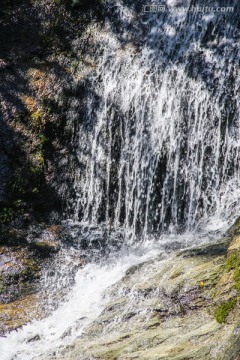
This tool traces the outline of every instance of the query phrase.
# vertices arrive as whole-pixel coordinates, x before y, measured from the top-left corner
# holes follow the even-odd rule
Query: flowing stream
[[[145,12],[141,10],[143,3],[137,2],[136,6],[130,1],[115,2],[105,1],[105,6],[108,10],[104,25],[92,24],[86,33],[88,72],[75,87],[83,90],[81,99],[82,109],[80,117],[74,98],[71,102],[67,117],[76,119],[73,141],[79,166],[76,171],[72,197],[68,201],[64,216],[72,224],[89,227],[88,236],[91,240],[92,228],[104,228],[112,236],[107,237],[107,243],[117,232],[126,247],[105,257],[99,252],[99,261],[91,261],[76,273],[75,283],[63,303],[45,319],[33,322],[0,340],[1,360],[47,359],[56,356],[62,347],[75,337],[80,337],[86,326],[99,316],[106,302],[105,290],[121,279],[130,267],[162,254],[167,255],[169,249],[182,248],[211,240],[227,228],[240,213],[240,184],[239,179],[240,147],[239,88],[239,17],[236,10],[232,12],[204,12],[170,11],[175,5],[187,7],[196,6],[196,1],[166,0],[166,12]],[[238,7],[238,1],[229,1],[229,6]],[[84,73],[84,66],[79,64],[77,72]],[[208,6],[207,1],[202,1],[200,6]],[[223,2],[214,2],[214,9]]]
[[[148,252],[139,250],[136,254],[126,254],[122,253],[117,259],[113,259],[106,263],[99,264],[91,263],[85,266],[83,270],[79,270],[75,278],[75,284],[71,290],[65,302],[55,311],[48,317],[40,321],[35,321],[30,324],[25,326],[24,329],[10,334],[7,339],[0,340],[1,352],[1,359],[7,360],[14,359],[45,359],[49,356],[54,356],[60,351],[62,346],[68,344],[69,341],[81,335],[87,325],[99,316],[107,300],[103,291],[121,279],[129,267],[150,259],[157,255],[158,252],[153,250]]]
[[[178,237],[174,236],[163,237],[157,241],[146,241],[143,245],[133,248],[126,247],[117,252],[113,252],[108,258],[104,258],[99,262],[93,261],[87,264],[83,269],[79,269],[75,276],[75,283],[70,290],[63,303],[47,317],[41,320],[35,320],[16,331],[11,332],[6,338],[0,338],[1,360],[24,360],[37,359],[41,360],[61,358],[62,350],[75,339],[84,335],[84,331],[90,323],[97,319],[110,299],[107,289],[123,278],[127,271],[134,266],[161,256],[163,260],[172,252],[169,248],[169,242],[175,243],[175,249],[187,247],[208,241],[208,237],[197,238],[188,233]],[[133,308],[135,300],[133,296],[132,303]],[[84,355],[79,352],[79,359]],[[64,276],[64,270],[61,275]]]

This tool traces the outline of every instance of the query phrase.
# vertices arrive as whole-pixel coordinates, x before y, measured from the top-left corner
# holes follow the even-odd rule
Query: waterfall
[[[239,151],[240,145],[239,102],[239,40],[237,33],[239,22],[234,13],[192,12],[136,13],[131,6],[120,2],[108,7],[112,10],[103,28],[96,27],[89,30],[88,46],[91,50],[89,56],[94,68],[82,84],[85,90],[83,102],[83,114],[79,120],[77,137],[73,140],[78,142],[77,154],[79,164],[74,183],[75,199],[70,204],[74,221],[93,224],[108,224],[112,228],[122,228],[128,239],[137,239],[166,232],[192,231],[214,220],[218,224],[239,214]],[[193,2],[183,1],[185,8],[191,7]]]
[[[69,100],[68,120],[73,122],[72,143],[78,163],[75,173],[72,197],[68,199],[64,215],[67,220],[84,230],[80,236],[76,230],[76,240],[86,235],[86,239],[103,238],[105,229],[117,239],[116,234],[123,234],[125,244],[137,243],[138,248],[128,247],[96,262],[90,253],[88,265],[77,272],[74,285],[65,298],[64,303],[47,318],[32,323],[0,340],[2,360],[49,359],[61,357],[61,350],[77,336],[81,336],[86,326],[100,314],[106,301],[105,290],[119,280],[130,267],[166,252],[167,246],[173,249],[192,245],[199,240],[193,233],[200,235],[203,228],[208,231],[218,229],[235,220],[240,213],[240,168],[239,67],[239,17],[237,12],[218,12],[170,11],[173,5],[189,8],[200,2],[193,0],[164,0],[165,11],[156,12],[144,11],[143,5],[155,4],[149,0],[149,4],[138,1],[117,1],[105,0],[106,16],[102,24],[92,22],[79,44],[76,39],[74,47],[84,54],[84,63],[80,63],[76,71],[76,78],[80,79],[74,86],[75,96]],[[237,9],[238,1],[220,1],[214,1],[213,6],[231,6]],[[208,6],[207,0],[202,0],[201,6]]]

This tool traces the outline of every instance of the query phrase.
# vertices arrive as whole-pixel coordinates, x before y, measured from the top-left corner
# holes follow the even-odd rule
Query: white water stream
[[[100,315],[109,300],[109,296],[106,290],[123,278],[127,270],[133,266],[155,258],[160,255],[164,258],[167,256],[166,250],[171,242],[177,244],[177,248],[184,248],[205,243],[209,241],[209,237],[205,236],[199,237],[188,234],[178,236],[173,236],[163,237],[157,242],[156,240],[146,241],[143,245],[133,248],[126,248],[122,251],[113,253],[109,258],[104,259],[99,263],[93,262],[88,264],[82,269],[78,270],[75,277],[75,284],[70,290],[64,302],[49,316],[41,320],[35,320],[30,323],[0,339],[0,356],[1,360],[43,360],[57,358],[61,355],[61,350],[75,339],[84,334],[84,329]]]
[[[149,247],[145,246],[132,253],[121,253],[111,259],[108,259],[108,263],[99,264],[93,263],[88,264],[77,272],[75,279],[75,285],[70,291],[65,302],[55,311],[48,317],[42,320],[36,320],[20,329],[18,331],[14,331],[5,338],[0,338],[0,356],[1,360],[18,360],[47,359],[48,356],[55,355],[61,350],[61,347],[69,343],[84,332],[85,327],[98,317],[103,309],[108,299],[104,294],[105,290],[122,278],[127,270],[132,266],[153,258],[161,252],[155,245],[152,250]]]

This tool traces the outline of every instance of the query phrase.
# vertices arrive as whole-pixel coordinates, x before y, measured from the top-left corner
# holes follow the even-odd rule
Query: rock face
[[[26,227],[32,220],[56,223],[60,221],[63,207],[71,189],[76,164],[75,153],[71,140],[74,136],[74,122],[79,121],[79,116],[74,119],[73,113],[78,113],[81,100],[76,92],[78,84],[76,69],[83,66],[83,59],[78,47],[84,47],[81,37],[90,21],[100,9],[100,3],[96,1],[87,2],[83,1],[60,0],[38,1],[18,0],[14,2],[3,0],[0,5],[0,30],[1,36],[0,43],[0,171],[1,175],[0,184],[0,227],[16,219],[18,227],[22,224]]]
[[[75,71],[81,61],[73,44],[80,37],[92,17],[91,9],[98,10],[98,1],[78,3],[70,0],[56,1],[2,0],[0,6],[0,165],[0,293],[1,323],[0,334],[24,324],[32,318],[30,309],[26,314],[25,307],[36,308],[37,302],[35,294],[41,270],[47,258],[59,250],[58,236],[64,204],[71,188],[75,165],[74,150],[70,144],[73,133],[71,102],[75,96],[72,89],[77,83]]]
[[[122,280],[108,290],[109,303],[99,318],[86,329],[84,335],[66,348],[61,351],[60,359],[76,360],[91,359],[111,360],[116,359],[179,359],[213,359],[236,360],[240,358],[240,324],[239,301],[239,289],[236,285],[236,267],[237,259],[231,266],[232,252],[238,257],[240,253],[240,243],[239,228],[235,227],[231,237],[227,237],[214,244],[183,251],[169,258],[159,258],[131,268]]]

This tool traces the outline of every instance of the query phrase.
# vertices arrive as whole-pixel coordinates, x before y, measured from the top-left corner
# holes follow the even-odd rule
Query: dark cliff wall
[[[2,230],[10,225],[19,227],[26,226],[33,221],[58,222],[61,217],[64,202],[71,188],[71,183],[75,165],[74,158],[74,150],[70,142],[74,127],[71,121],[71,117],[67,116],[69,99],[74,82],[74,70],[80,56],[74,49],[72,44],[77,40],[81,43],[81,37],[88,23],[96,18],[101,19],[102,9],[99,1],[63,1],[59,0],[39,1],[19,0],[14,2],[5,0],[0,3],[0,155],[0,225]]]

